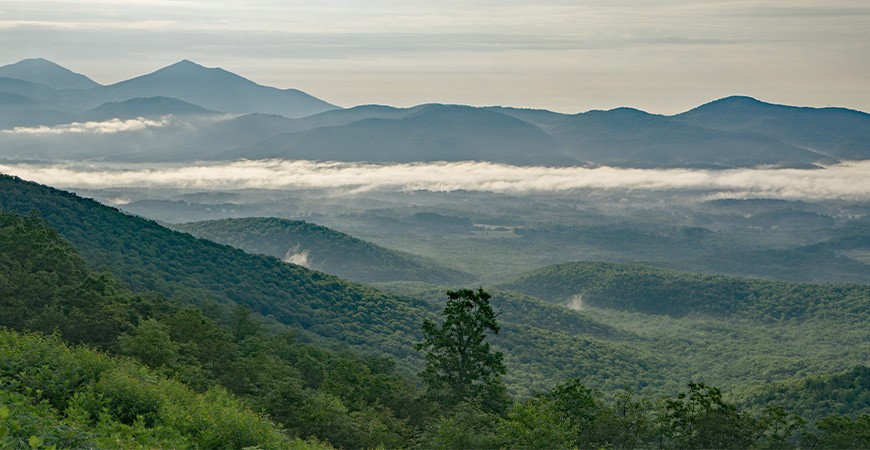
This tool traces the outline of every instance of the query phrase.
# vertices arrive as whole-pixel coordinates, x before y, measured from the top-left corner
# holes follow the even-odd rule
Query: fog
[[[388,164],[272,160],[238,160],[240,161],[169,165],[138,164],[122,166],[106,164],[70,163],[57,164],[0,163],[0,172],[57,187],[88,188],[132,187],[184,188],[223,190],[232,189],[330,189],[353,192],[378,191],[422,191],[445,192],[462,190],[513,194],[570,191],[576,189],[613,189],[654,191],[683,190],[707,191],[710,196],[781,198],[786,199],[831,199],[870,200],[870,161],[851,161],[816,169],[758,168],[723,170],[673,169],[640,169],[605,167],[543,167],[515,166],[484,162],[452,162]]]
[[[84,122],[76,122],[53,126],[48,126],[42,125],[35,127],[17,127],[10,129],[0,130],[0,134],[15,135],[50,135],[73,134],[111,134],[121,132],[143,130],[147,128],[155,128],[162,127],[170,123],[169,118],[155,119],[148,119],[140,117],[139,118],[123,120],[116,118],[107,121],[97,122],[92,121]]]

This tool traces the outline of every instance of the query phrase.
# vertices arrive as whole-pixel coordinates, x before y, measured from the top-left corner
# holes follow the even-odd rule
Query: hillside
[[[710,316],[720,318],[741,318],[762,321],[807,320],[812,318],[840,315],[848,321],[870,322],[866,307],[870,300],[870,285],[796,283],[679,272],[640,265],[579,262],[555,265],[528,272],[501,286],[554,302],[569,305],[577,301],[583,305],[676,317],[697,316]]]
[[[57,64],[42,58],[32,58],[23,60],[13,64],[5,65],[0,68],[0,77],[13,78],[41,84],[54,89],[90,89],[100,86],[99,84],[84,75],[76,73]]]
[[[846,344],[867,341],[866,296],[860,287],[766,282],[758,289],[756,280],[713,278],[700,302],[686,301],[685,289],[697,287],[688,281],[676,283],[680,289],[655,288],[651,292],[674,297],[650,296],[650,303],[628,296],[628,301],[573,311],[524,294],[494,291],[493,305],[500,311],[503,331],[494,342],[505,351],[511,390],[519,395],[548,389],[561,380],[581,377],[585,383],[610,393],[623,386],[634,390],[675,392],[685,380],[701,377],[729,389],[748,390],[768,381],[827,373],[852,367],[856,359],[868,355],[867,346]],[[136,292],[155,291],[178,301],[199,304],[245,305],[271,319],[298,330],[301,338],[341,349],[348,345],[363,353],[392,355],[403,370],[418,371],[420,355],[413,348],[423,319],[433,317],[443,306],[443,289],[417,284],[386,293],[261,255],[255,255],[173,231],[71,194],[8,177],[0,179],[0,209],[27,214],[34,209],[73,244],[89,267],[111,272]],[[526,290],[554,302],[562,292],[574,294],[570,276],[541,280],[543,293]],[[747,306],[747,299],[736,296],[747,285],[760,295],[784,294],[787,301],[767,300]],[[651,274],[642,266],[637,280],[680,279],[677,273]],[[603,264],[585,274],[627,272]],[[652,313],[640,313],[637,305]],[[637,285],[624,285],[638,292]]]
[[[219,154],[217,159],[233,159],[241,157],[383,162],[446,161],[481,160],[524,165],[539,164],[570,165],[571,160],[563,156],[555,140],[536,126],[502,114],[480,108],[454,105],[423,105],[412,113],[400,118],[380,118],[378,114],[343,125],[323,126],[304,131],[278,134],[252,146]],[[328,117],[334,117],[342,114],[335,113]],[[346,114],[357,114],[356,110]]]
[[[840,108],[820,108],[798,107],[765,103],[749,97],[733,96],[714,101],[675,116],[676,121],[712,129],[755,133],[769,136],[778,140],[839,159],[867,159],[870,146],[870,115],[864,112]]]
[[[177,300],[202,305],[212,302],[230,306],[239,304],[283,324],[300,330],[302,336],[334,348],[350,346],[362,354],[391,355],[406,370],[418,370],[421,356],[413,348],[420,338],[419,326],[443,307],[444,295],[442,288],[432,290],[432,297],[423,297],[386,294],[372,287],[353,283],[297,265],[287,264],[271,256],[249,254],[237,249],[167,229],[153,222],[124,214],[117,210],[66,192],[5,176],[0,179],[0,209],[27,215],[34,210],[76,248],[86,263],[95,270],[111,272],[135,292],[153,291]],[[543,314],[516,314],[520,311],[538,309],[541,301],[526,296],[504,303],[515,319],[503,325],[507,331],[499,344],[516,354],[507,363],[517,369],[510,387],[520,392],[548,388],[561,379],[583,376],[594,386],[661,385],[664,372],[645,370],[653,364],[649,354],[639,354],[623,344],[595,336],[593,327],[575,325],[578,318],[554,319],[567,313],[558,310]],[[616,358],[581,364],[589,353],[611,355]],[[525,374],[535,374],[532,380],[524,381]]]
[[[290,436],[312,437],[343,447],[359,444],[392,446],[407,439],[408,429],[398,421],[407,419],[416,392],[413,383],[397,372],[393,360],[381,358],[362,358],[344,351],[336,353],[323,347],[297,342],[298,330],[253,315],[244,308],[204,304],[202,310],[179,302],[177,298],[193,295],[182,287],[175,287],[173,300],[152,292],[130,293],[112,275],[90,271],[73,247],[40,220],[0,212],[0,326],[23,332],[41,332],[54,335],[53,341],[83,344],[112,354],[132,357],[158,374],[182,382],[230,409],[239,403],[221,388],[234,394],[251,407],[277,421]],[[129,426],[140,412],[151,426],[163,412],[163,397],[154,394],[148,384],[142,392],[121,392],[135,398],[107,399],[109,407],[117,408],[122,422]],[[35,359],[16,360],[17,356],[0,362],[0,376],[5,377],[4,368],[28,373],[41,363]],[[89,392],[80,378],[68,372],[58,371],[75,388]],[[62,411],[65,407],[64,393],[50,392],[49,400]],[[226,432],[239,434],[238,440],[248,438],[228,421]],[[155,377],[138,368],[133,378]],[[218,412],[245,420],[245,413]],[[33,381],[57,384],[57,380],[37,378]],[[327,411],[331,418],[325,425],[320,415]],[[161,437],[166,430],[155,429],[153,434]],[[100,386],[107,381],[96,375]],[[203,412],[187,411],[194,416]]]
[[[7,448],[186,448],[248,447],[271,448],[320,448],[319,445],[289,439],[276,425],[246,408],[243,403],[218,387],[199,394],[179,382],[170,380],[127,359],[112,358],[91,349],[69,347],[58,338],[31,334],[20,334],[0,329],[0,379],[17,381],[0,384],[0,446]]]
[[[192,234],[197,237],[232,246],[249,252],[269,255],[285,261],[301,265],[349,280],[361,282],[418,281],[446,285],[460,285],[473,281],[470,275],[443,267],[421,257],[384,248],[325,227],[300,221],[272,218],[243,218],[198,222],[174,225],[174,229]]]
[[[417,338],[419,324],[429,314],[419,301],[388,296],[368,287],[349,283],[338,278],[262,255],[250,255],[240,250],[169,230],[153,222],[124,214],[116,210],[65,192],[5,176],[0,179],[0,209],[23,214],[35,210],[66,239],[76,247],[86,262],[97,270],[109,270],[134,290],[152,290],[171,296],[178,285],[223,304],[240,304],[264,315],[272,316],[280,322],[298,327],[332,341],[340,341],[403,358],[414,353],[411,347]]]
[[[815,420],[835,414],[844,415],[856,418],[862,415],[870,415],[870,367],[865,365],[855,367],[849,370],[831,374],[796,379],[767,386],[746,400],[746,404],[765,405],[777,405],[798,413],[811,420]]]
[[[109,102],[80,114],[78,120],[106,121],[114,118],[127,119],[140,117],[172,115],[176,116],[195,115],[212,115],[220,113],[196,105],[173,98],[160,97],[143,98],[139,97],[119,102]]]

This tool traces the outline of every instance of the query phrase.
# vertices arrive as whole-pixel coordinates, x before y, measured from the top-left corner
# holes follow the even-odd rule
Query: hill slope
[[[280,134],[247,148],[220,154],[219,158],[236,158],[240,157],[385,162],[484,160],[524,165],[537,164],[569,164],[571,160],[561,155],[556,141],[536,126],[496,112],[480,108],[451,105],[425,105],[408,115],[400,118],[371,117],[341,125],[320,127],[298,132]],[[322,118],[332,121],[345,114],[336,112]],[[346,112],[358,118],[359,111]],[[381,115],[381,110],[371,110],[373,114]]]
[[[99,84],[84,75],[73,72],[57,64],[42,58],[34,58],[32,59],[27,59],[11,64],[0,67],[0,77],[14,78],[41,84],[54,89],[88,89],[100,86]]]
[[[639,265],[579,262],[554,265],[526,273],[503,285],[503,289],[511,289],[554,302],[581,302],[582,305],[680,317],[688,316],[739,317],[755,320],[800,320],[838,315],[852,322],[870,322],[867,307],[870,302],[870,286],[799,283],[761,280],[713,275],[685,273]]]
[[[270,255],[288,262],[299,264],[353,281],[365,282],[414,281],[451,285],[460,285],[473,281],[471,276],[458,271],[439,266],[433,262],[411,254],[390,250],[319,225],[276,218],[243,218],[198,222],[174,225],[175,230],[187,232],[197,237],[236,247],[248,252]]]
[[[418,370],[421,356],[412,348],[420,339],[420,327],[424,319],[434,319],[446,300],[440,287],[435,290],[431,299],[388,294],[264,255],[251,255],[237,249],[166,229],[153,222],[123,214],[117,210],[65,192],[3,175],[0,179],[0,206],[1,210],[27,214],[33,209],[74,246],[92,268],[111,272],[135,291],[155,291],[178,300],[200,304],[214,302],[230,305],[240,304],[284,324],[304,331],[302,335],[338,348],[349,345],[366,353],[393,355],[405,369]],[[647,369],[656,365],[648,354],[639,354],[623,343],[607,341],[609,334],[595,335],[602,328],[570,311],[560,311],[529,297],[517,297],[504,303],[506,317],[513,317],[501,325],[505,332],[498,342],[514,355],[507,364],[515,369],[512,387],[520,392],[547,388],[562,379],[583,376],[591,385],[604,387],[661,385],[664,372]],[[589,364],[581,363],[591,354],[612,356]],[[525,374],[534,374],[533,379],[526,379]]]
[[[153,222],[123,214],[117,210],[71,194],[3,175],[0,179],[0,209],[23,214],[35,210],[54,228],[77,248],[86,262],[98,270],[109,270],[135,290],[151,290],[172,296],[177,285],[220,303],[237,303],[289,325],[305,329],[332,342],[341,341],[379,353],[386,352],[402,358],[416,355],[412,348],[417,339],[419,325],[429,314],[421,302],[385,295],[371,288],[346,282],[338,278],[262,255],[250,255],[240,250],[169,230]]]
[[[678,121],[712,129],[755,133],[772,137],[781,141],[839,159],[848,159],[857,160],[870,158],[870,114],[843,108],[821,108],[797,107],[765,103],[749,97],[731,96],[705,104],[673,117]]]
[[[143,98],[139,97],[119,102],[109,102],[87,111],[79,115],[79,120],[103,121],[115,118],[122,119],[128,119],[140,117],[173,115],[177,116],[194,115],[212,115],[220,113],[178,99],[166,97],[155,97]]]
[[[283,90],[260,85],[235,74],[219,68],[206,68],[190,61],[184,60],[148,74],[101,88],[94,92],[102,98],[116,101],[139,97],[172,97],[210,109],[237,114],[258,113],[280,114],[289,117],[302,117],[337,108],[332,105],[296,89]]]

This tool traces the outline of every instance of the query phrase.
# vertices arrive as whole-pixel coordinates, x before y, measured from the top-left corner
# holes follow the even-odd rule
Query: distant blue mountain
[[[756,133],[772,137],[786,143],[810,150],[837,159],[870,159],[870,114],[850,109],[829,107],[825,108],[798,107],[765,103],[750,97],[740,96],[732,96],[708,103],[684,113],[673,116],[676,121],[712,129]]]
[[[184,60],[149,74],[97,89],[97,94],[105,100],[118,101],[138,97],[172,97],[213,110],[239,114],[256,113],[278,114],[288,117],[301,117],[336,109],[337,107],[296,89],[288,89],[284,90],[260,85],[220,68],[207,68],[187,60]]]
[[[126,119],[140,117],[173,115],[177,116],[194,115],[205,115],[222,114],[219,112],[207,109],[178,99],[166,97],[151,97],[147,98],[135,98],[119,102],[109,102],[81,114],[79,118],[83,120],[109,120],[113,118]]]
[[[99,157],[104,148],[112,148],[107,158],[134,158],[138,161],[256,158],[275,158],[380,162],[449,161],[473,160],[525,165],[606,165],[624,167],[684,167],[721,169],[758,166],[813,167],[845,160],[870,160],[870,114],[842,108],[806,108],[772,104],[742,96],[726,97],[670,117],[627,108],[571,114],[521,108],[426,104],[404,109],[374,104],[342,109],[295,89],[282,90],[258,84],[220,68],[206,68],[187,59],[145,75],[105,87],[44,59],[34,59],[0,67],[0,128],[58,124],[78,120],[100,120],[161,115],[196,115],[228,113],[239,117],[198,122],[195,127],[152,130],[146,141],[129,142],[126,136],[103,136],[101,146],[89,146],[88,157]],[[21,139],[14,145],[6,143],[0,157],[12,157],[35,146]],[[67,156],[74,156],[61,136],[50,144]]]
[[[53,62],[40,58],[27,59],[11,64],[0,67],[0,77],[19,79],[44,85],[53,89],[88,89],[100,86],[98,83],[83,75],[71,71]]]

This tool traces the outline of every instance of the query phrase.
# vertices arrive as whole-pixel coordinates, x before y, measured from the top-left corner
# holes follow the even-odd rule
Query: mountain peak
[[[183,59],[181,60],[158,70],[154,73],[169,72],[180,72],[193,73],[203,71],[219,71],[226,72],[218,68],[209,68],[187,59]]]
[[[169,66],[170,67],[177,67],[182,68],[186,67],[197,68],[206,68],[206,67],[196,63],[191,60],[187,59],[183,59]]]
[[[98,87],[98,83],[83,75],[74,72],[58,64],[43,58],[28,58],[15,63],[0,67],[0,77],[13,78],[41,84],[54,89],[87,89]]]
[[[240,114],[259,113],[279,114],[288,117],[301,117],[337,108],[335,106],[296,90],[283,90],[258,84],[241,76],[221,68],[213,68],[205,67],[188,59],[184,59],[153,72],[108,86],[104,101],[121,101],[136,97],[171,97],[215,111]]]

